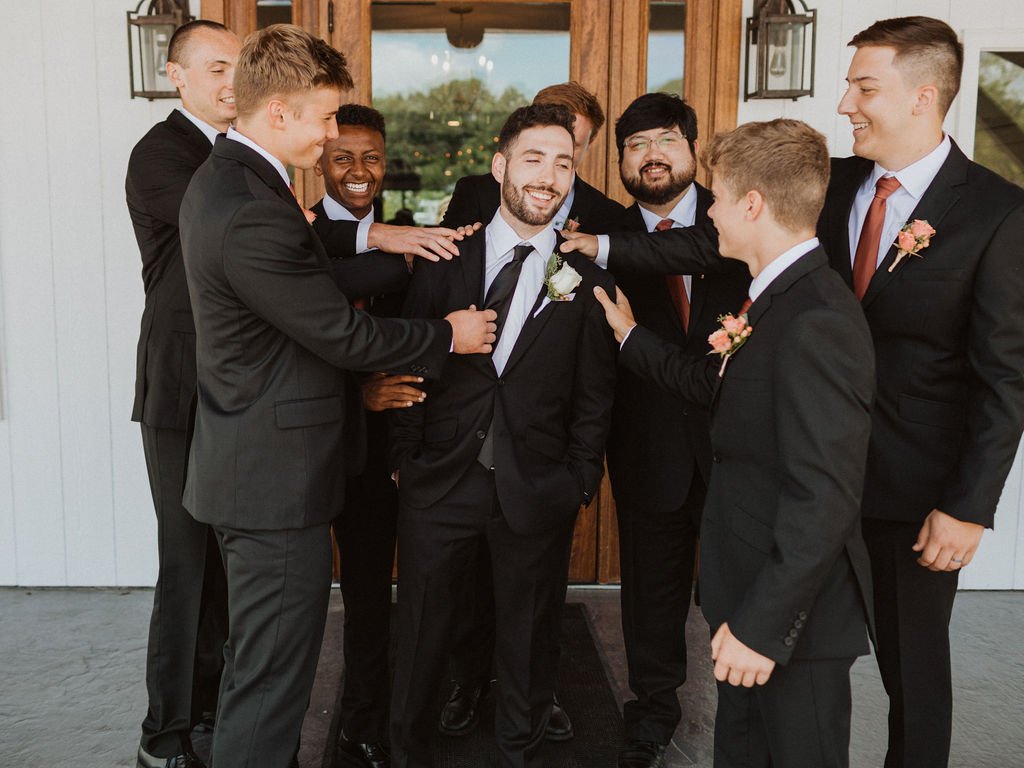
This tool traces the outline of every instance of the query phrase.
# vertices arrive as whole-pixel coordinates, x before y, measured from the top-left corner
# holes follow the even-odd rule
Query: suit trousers
[[[766,685],[747,688],[718,682],[719,699],[715,723],[714,768],[847,768],[849,764],[850,723],[852,707],[850,672],[854,658],[820,660],[792,660],[785,667],[777,665]]]
[[[204,711],[215,711],[223,661],[223,648],[227,635],[227,603],[225,577],[212,528],[194,520],[181,504],[188,447],[186,431],[140,425],[150,485],[157,521],[158,550],[158,574],[150,623],[146,669],[148,710],[142,725],[142,746],[148,753],[163,757],[174,756],[190,746],[189,733]]]
[[[686,681],[687,653],[685,637],[686,620],[692,597],[694,568],[701,513],[705,496],[705,486],[695,467],[689,494],[681,509],[661,510],[619,503],[617,507],[620,542],[622,625],[630,688],[637,699],[625,702],[623,710],[626,739],[669,744],[682,715],[676,690]]]
[[[890,700],[888,747],[884,768],[945,768],[948,764],[952,725],[952,690],[950,660],[949,625],[960,572],[932,572],[916,563],[918,554],[911,550],[921,528],[921,523],[863,519],[863,535],[871,559],[876,632],[875,650],[883,683]]]
[[[504,768],[540,768],[540,751],[551,708],[555,674],[553,651],[566,587],[568,559],[574,516],[569,514],[547,531],[527,535],[514,532],[505,520],[496,491],[493,473],[475,462],[444,498],[425,511],[400,503],[399,524],[398,649],[392,698],[391,740],[394,768],[429,768],[433,765],[431,743],[436,733],[438,689],[443,679],[453,625],[464,598],[462,589],[481,542],[485,542],[491,559],[496,633],[495,659],[497,680],[495,730],[499,755],[498,764]]]
[[[219,768],[286,768],[295,755],[319,657],[330,592],[332,555],[327,523],[305,528],[285,530],[241,530],[215,526],[227,575],[230,622],[217,722],[212,744],[212,766]]]
[[[392,592],[392,576],[396,542],[397,494],[394,484],[384,471],[375,473],[369,470],[361,476],[349,478],[344,511],[332,521],[340,557],[340,585],[344,603],[343,655],[345,672],[340,711],[342,731],[346,738],[359,743],[378,742],[386,739],[388,730],[390,678],[388,657]]]

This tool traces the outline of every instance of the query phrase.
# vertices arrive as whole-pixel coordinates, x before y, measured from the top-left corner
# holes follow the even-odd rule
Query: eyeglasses
[[[664,151],[670,150],[679,146],[685,139],[684,135],[677,133],[672,133],[653,139],[641,138],[626,142],[624,146],[629,152],[638,153],[646,152],[650,148],[652,144]]]

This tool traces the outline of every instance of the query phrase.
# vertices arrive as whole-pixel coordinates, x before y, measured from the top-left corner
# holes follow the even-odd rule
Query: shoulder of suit
[[[1007,208],[1016,208],[1024,203],[1024,189],[987,167],[972,161],[968,161],[967,185],[976,188],[986,197],[986,204],[990,198],[993,203],[1000,201]]]

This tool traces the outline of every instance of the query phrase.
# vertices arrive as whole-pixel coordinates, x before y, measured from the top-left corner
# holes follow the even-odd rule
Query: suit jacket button
[[[683,408],[682,413],[684,416],[688,416],[689,414],[689,409],[687,408]]]
[[[792,647],[793,646],[795,641],[792,637],[787,636],[783,640],[784,645],[788,647]]]
[[[720,463],[721,461],[720,457],[717,454],[713,455],[712,460],[715,463]]]
[[[481,440],[485,439],[486,437],[486,432],[483,430],[478,430],[476,434],[477,438]]]
[[[804,621],[800,619],[796,619],[792,625],[798,629],[801,629],[804,625]]]
[[[804,611],[802,611],[798,613],[798,618],[801,620],[806,620],[807,618],[807,613]]]
[[[790,638],[795,638],[799,635],[799,631],[795,628],[791,629],[790,629],[788,634]]]

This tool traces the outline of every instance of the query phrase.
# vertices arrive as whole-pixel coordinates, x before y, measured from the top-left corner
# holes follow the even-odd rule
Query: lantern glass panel
[[[806,24],[788,21],[769,20],[767,27],[767,77],[765,85],[768,91],[790,91],[803,89],[805,37]]]

